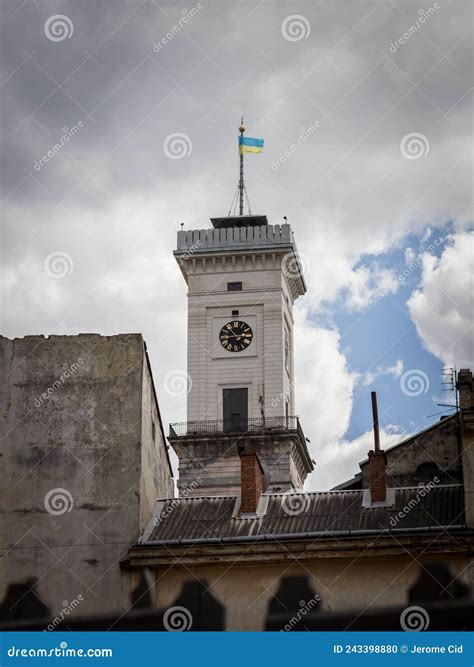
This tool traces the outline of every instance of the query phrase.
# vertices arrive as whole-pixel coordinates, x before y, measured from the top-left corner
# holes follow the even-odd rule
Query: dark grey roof
[[[210,218],[214,228],[223,227],[261,226],[264,226],[268,225],[268,220],[266,215],[256,215],[248,214],[250,215],[234,216],[227,216]]]
[[[392,507],[364,508],[363,504],[364,490],[354,490],[299,494],[267,494],[268,504],[265,514],[260,518],[239,518],[235,513],[237,497],[233,496],[173,499],[158,501],[154,514],[140,544],[174,543],[188,541],[194,542],[272,539],[291,539],[307,537],[312,534],[343,535],[403,530],[427,530],[441,527],[464,528],[464,498],[462,485],[447,485],[436,487],[421,494],[419,487],[393,489],[395,501]],[[394,524],[393,520],[400,512],[404,513]]]

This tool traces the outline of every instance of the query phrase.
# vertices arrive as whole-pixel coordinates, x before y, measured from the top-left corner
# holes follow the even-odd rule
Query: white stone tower
[[[187,422],[171,426],[170,441],[180,460],[180,489],[192,487],[193,495],[216,495],[238,492],[240,480],[239,445],[252,441],[267,471],[270,488],[281,491],[300,488],[312,466],[303,432],[295,415],[293,345],[293,303],[307,291],[290,224],[269,225],[266,216],[247,215],[211,219],[214,228],[178,232],[177,249],[174,253],[188,286],[188,366],[189,384]]]

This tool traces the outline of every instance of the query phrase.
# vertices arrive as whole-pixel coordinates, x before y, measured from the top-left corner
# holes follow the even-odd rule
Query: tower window
[[[239,315],[239,311],[237,310],[232,310],[232,317],[238,317]]]
[[[242,291],[242,282],[228,282],[227,285],[227,291]]]

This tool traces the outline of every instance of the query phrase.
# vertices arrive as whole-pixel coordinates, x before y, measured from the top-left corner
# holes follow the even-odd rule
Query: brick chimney
[[[379,450],[379,451],[368,451],[370,478],[370,495],[372,503],[379,502],[385,502],[387,498],[386,467],[386,456],[384,451]]]
[[[371,392],[373,418],[374,438],[374,450],[368,452],[369,464],[370,494],[371,503],[385,502],[387,499],[387,493],[386,470],[387,461],[385,452],[380,449],[379,426],[377,402],[376,392]]]
[[[241,464],[241,499],[240,514],[252,514],[256,512],[263,489],[263,470],[258,457],[254,449],[248,446],[245,446],[239,449],[239,453]]]

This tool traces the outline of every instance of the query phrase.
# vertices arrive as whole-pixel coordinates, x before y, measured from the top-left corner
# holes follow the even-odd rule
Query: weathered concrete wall
[[[161,576],[158,570],[156,574],[156,585],[157,607],[168,607],[172,605],[184,582],[192,578],[191,573],[201,581],[207,581],[212,593],[224,605],[226,612],[226,629],[233,631],[263,631],[269,602],[278,589],[280,578],[284,576],[307,576],[315,593],[320,593],[322,600],[320,608],[327,612],[340,612],[361,610],[370,611],[393,605],[408,605],[408,592],[419,576],[420,566],[410,555],[393,558],[387,557],[376,560],[341,560],[313,563],[306,561],[304,566],[283,564],[247,565],[242,563],[217,567],[212,566],[170,570]],[[467,584],[473,585],[469,580],[468,559],[461,557],[443,558],[443,562],[448,562],[452,574]]]
[[[126,557],[128,548],[135,542],[156,498],[173,495],[173,486],[141,335],[135,334],[107,337],[86,334],[77,336],[33,336],[12,340],[1,338],[0,359],[1,482],[0,598],[10,582],[38,577],[38,593],[51,606],[54,617],[68,601],[84,597],[74,612],[80,614],[122,610],[128,606],[131,583],[131,575],[121,570],[119,563]],[[152,437],[151,419],[155,422],[155,442]]]
[[[460,453],[459,428],[455,420],[449,418],[441,421],[432,427],[421,432],[401,444],[386,450],[387,464],[387,476],[388,486],[412,486],[421,481],[427,481],[422,478],[422,465],[430,468],[434,471],[436,465],[438,470],[432,473],[437,476],[441,483],[454,483],[462,481],[462,475]],[[362,474],[362,488],[369,488],[369,470],[368,461],[363,461],[360,466]],[[415,476],[418,468],[420,477]]]

